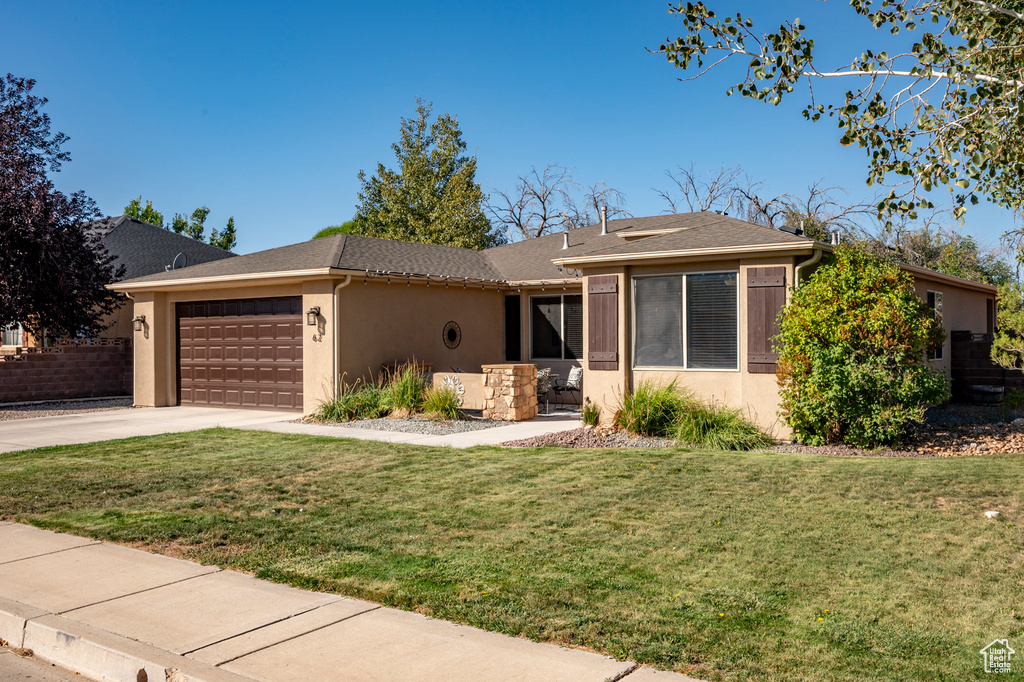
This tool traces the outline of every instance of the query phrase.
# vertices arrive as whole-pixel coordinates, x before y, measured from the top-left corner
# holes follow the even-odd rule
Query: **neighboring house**
[[[172,231],[125,216],[119,216],[92,221],[86,225],[86,233],[99,235],[106,250],[115,257],[114,269],[124,265],[125,269],[122,279],[131,279],[162,272],[173,265],[177,256],[179,263],[197,264],[233,257],[233,253],[198,241]],[[103,338],[132,338],[133,303],[127,298],[124,304],[105,321],[110,326],[99,336]],[[2,330],[1,346],[27,347],[43,345],[41,341],[16,325]]]
[[[583,393],[612,417],[619,396],[645,379],[675,380],[701,397],[744,409],[765,428],[777,429],[778,392],[771,343],[776,317],[796,280],[807,276],[831,245],[713,213],[694,213],[617,220],[481,251],[341,235],[123,281],[112,286],[135,297],[135,312],[146,320],[136,335],[135,398],[137,405],[199,404],[313,410],[343,382],[374,379],[383,366],[414,359],[438,369],[478,372],[483,364],[523,362],[551,368],[565,378],[573,365],[584,367]],[[941,312],[945,329],[992,333],[996,288],[909,266],[919,294]],[[944,350],[931,362],[949,372],[949,353]]]

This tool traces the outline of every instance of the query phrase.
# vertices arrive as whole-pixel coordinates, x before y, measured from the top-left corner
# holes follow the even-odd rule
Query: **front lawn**
[[[934,459],[826,458],[821,456],[653,450],[450,450],[244,431],[213,430],[0,455],[0,517],[153,549],[303,587],[334,591],[508,634],[581,647],[710,680],[985,679],[979,650],[997,637],[1023,653],[1024,579],[1019,512],[1024,494],[1024,457],[1006,455]],[[1024,668],[1024,653],[1013,664],[1015,680]],[[984,518],[989,509],[1001,510],[997,521]]]

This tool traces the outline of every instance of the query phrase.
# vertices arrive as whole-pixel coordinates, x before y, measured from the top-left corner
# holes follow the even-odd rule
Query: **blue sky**
[[[685,84],[661,55],[647,53],[680,28],[662,0],[635,2],[523,2],[512,3],[31,2],[7,2],[0,23],[0,61],[6,70],[38,80],[36,93],[48,98],[53,128],[67,133],[73,160],[55,180],[62,190],[84,189],[107,214],[119,215],[129,199],[142,194],[167,216],[205,204],[212,210],[207,224],[221,227],[232,214],[240,231],[237,252],[245,253],[305,240],[321,227],[345,221],[354,213],[360,168],[372,172],[379,161],[391,166],[401,116],[413,115],[417,96],[434,102],[434,111],[456,114],[468,146],[478,154],[478,179],[485,191],[512,190],[517,176],[554,162],[574,168],[576,179],[586,184],[602,180],[627,194],[627,207],[635,216],[663,213],[667,206],[652,188],[669,188],[664,170],[692,164],[707,171],[740,164],[751,178],[766,181],[772,194],[800,193],[815,180],[848,188],[852,199],[869,199],[864,152],[840,147],[833,122],[806,123],[798,113],[806,98],[799,92],[777,109],[723,94],[732,79],[725,71]],[[844,1],[774,1],[767,6],[754,2],[711,2],[711,6],[773,19],[800,16],[837,66],[885,37],[861,27]],[[962,230],[991,245],[1014,223],[1010,213],[985,206],[972,210]]]

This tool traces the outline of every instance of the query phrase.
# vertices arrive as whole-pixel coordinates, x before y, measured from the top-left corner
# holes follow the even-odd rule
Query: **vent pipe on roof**
[[[563,244],[562,249],[568,249],[569,247],[569,237],[567,232],[563,232]]]
[[[600,208],[601,218],[601,227],[602,225],[601,235],[605,235],[608,234],[607,227],[607,206],[603,206]]]

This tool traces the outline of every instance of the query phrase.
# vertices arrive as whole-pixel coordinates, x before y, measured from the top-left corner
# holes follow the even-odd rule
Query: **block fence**
[[[72,342],[42,349],[22,349],[19,353],[0,355],[0,403],[27,401],[131,395],[133,391],[133,358],[131,342],[127,339],[102,339]]]
[[[973,398],[972,386],[1002,387],[1007,390],[1024,388],[1024,372],[1012,369],[1005,369],[994,363],[990,357],[993,336],[986,334],[974,334],[969,331],[952,331],[950,335],[951,345],[951,365],[952,391],[954,400],[968,401]]]

